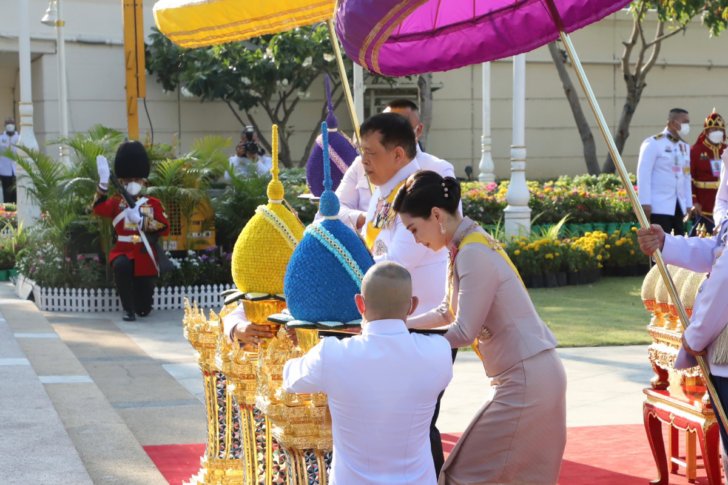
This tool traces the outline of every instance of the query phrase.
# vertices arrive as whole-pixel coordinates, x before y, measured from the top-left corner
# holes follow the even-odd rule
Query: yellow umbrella
[[[265,0],[261,1],[229,0],[159,0],[154,7],[155,23],[161,32],[177,45],[187,48],[194,48],[243,40],[264,35],[286,31],[299,27],[329,20],[334,16],[335,0]]]
[[[299,27],[326,21],[328,27],[342,80],[349,110],[356,136],[357,146],[360,142],[359,123],[355,113],[353,99],[332,20],[336,7],[336,0],[263,0],[258,2],[245,0],[158,0],[153,9],[156,24],[159,30],[174,43],[185,48],[194,48],[243,40],[263,35],[284,32]],[[370,182],[370,192],[374,191]]]

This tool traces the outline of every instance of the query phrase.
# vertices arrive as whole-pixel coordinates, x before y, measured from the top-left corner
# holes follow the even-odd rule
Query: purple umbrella
[[[557,39],[559,31],[546,2],[542,0],[357,0],[343,0],[337,14],[336,28],[346,54],[356,62],[373,72],[393,76],[400,76],[449,70],[511,56],[530,51]],[[553,0],[563,22],[564,32],[571,33],[625,7],[632,0]]]
[[[393,76],[401,76],[449,70],[528,52],[560,37],[571,60],[641,226],[648,229],[650,224],[639,202],[620,155],[568,34],[599,20],[629,4],[631,0],[342,0],[336,15],[336,28],[345,51],[351,59],[373,72]],[[659,250],[653,254],[685,330],[691,324]],[[711,380],[708,364],[704,357],[698,357],[698,362],[716,409],[724,426],[728,425],[728,420]]]

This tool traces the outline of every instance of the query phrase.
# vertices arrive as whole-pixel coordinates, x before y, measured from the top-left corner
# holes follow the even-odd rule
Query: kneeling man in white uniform
[[[369,269],[362,282],[362,294],[356,296],[356,304],[363,317],[362,334],[347,339],[325,338],[304,356],[286,363],[283,376],[285,391],[296,393],[326,393],[332,418],[334,449],[330,481],[332,485],[376,484],[381,485],[436,485],[436,478],[429,440],[430,426],[438,396],[452,380],[452,357],[449,343],[439,335],[409,334],[405,321],[417,306],[417,298],[412,296],[411,276],[403,266],[393,262],[381,262]]]

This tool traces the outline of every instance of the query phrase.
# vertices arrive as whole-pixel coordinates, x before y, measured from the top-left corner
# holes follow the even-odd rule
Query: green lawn
[[[557,337],[560,347],[650,344],[652,340],[645,328],[649,323],[650,315],[643,306],[640,294],[643,277],[610,277],[592,285],[573,286],[551,289],[530,289],[529,293],[540,316]]]

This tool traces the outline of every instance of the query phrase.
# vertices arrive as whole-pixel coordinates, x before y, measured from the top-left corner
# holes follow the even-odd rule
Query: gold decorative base
[[[333,443],[327,398],[324,394],[304,395],[285,393],[282,388],[283,365],[292,358],[299,357],[319,342],[318,332],[314,330],[297,331],[300,347],[295,347],[282,327],[267,321],[267,316],[282,312],[286,303],[276,300],[253,301],[243,301],[246,316],[252,323],[270,325],[277,336],[262,343],[258,349],[233,349],[222,328],[222,318],[235,308],[233,304],[222,309],[219,317],[211,311],[209,320],[195,307],[186,306],[184,333],[198,352],[198,361],[204,378],[208,421],[208,441],[200,472],[190,479],[189,485],[327,485],[332,456]]]

